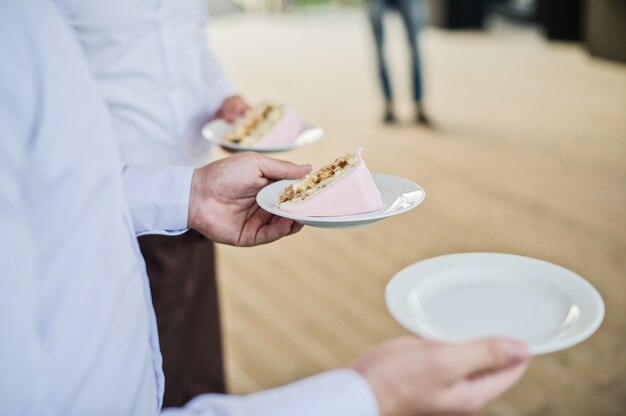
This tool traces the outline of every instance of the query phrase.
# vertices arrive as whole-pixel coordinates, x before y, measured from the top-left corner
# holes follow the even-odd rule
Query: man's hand
[[[191,188],[188,225],[216,242],[240,246],[250,246],[268,243],[299,231],[303,226],[292,220],[276,216],[261,209],[256,202],[256,195],[265,186],[277,180],[303,177],[311,171],[311,165],[299,165],[266,157],[255,153],[243,153],[219,160],[194,171]]]
[[[220,118],[226,121],[231,123],[235,121],[238,117],[242,116],[250,107],[240,95],[236,95],[227,98],[223,101],[221,106],[215,114],[215,118]]]
[[[381,344],[353,363],[351,367],[365,377],[372,388],[379,404],[381,416],[464,415],[475,413],[509,389],[520,379],[529,363],[529,354],[525,345],[518,341],[502,339],[489,339],[463,344],[445,344],[426,341],[413,337],[403,337]]]

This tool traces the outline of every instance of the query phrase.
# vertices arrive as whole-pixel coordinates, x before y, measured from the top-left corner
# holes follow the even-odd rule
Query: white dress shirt
[[[212,118],[225,98],[235,93],[234,87],[223,71],[208,45],[205,31],[208,17],[207,0],[59,0],[64,4],[76,36],[84,50],[87,61],[103,98],[111,110],[113,127],[125,163],[150,166],[181,165],[199,167],[209,162],[211,146],[200,135],[201,126]]]
[[[157,332],[145,271],[134,234],[141,232],[173,232],[186,228],[191,168],[126,167],[123,172],[108,114],[80,51],[59,11],[47,0],[0,1],[0,182],[0,385],[0,415],[154,415],[160,412],[163,384]],[[375,399],[364,378],[349,370],[336,370],[278,389],[243,397],[219,395],[200,395],[184,408],[167,410],[167,414],[219,416],[321,415],[334,416],[368,416],[378,414]]]

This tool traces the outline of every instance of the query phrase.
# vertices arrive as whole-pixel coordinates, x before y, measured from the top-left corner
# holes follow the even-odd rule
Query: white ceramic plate
[[[203,137],[210,142],[233,151],[253,151],[263,153],[281,152],[291,150],[317,142],[323,137],[324,132],[321,128],[308,123],[304,123],[302,132],[291,143],[279,146],[265,146],[243,145],[230,142],[224,139],[225,135],[234,127],[234,124],[225,121],[221,119],[217,119],[210,122],[203,127],[202,132]]]
[[[535,355],[558,351],[578,344],[593,334],[602,322],[604,315],[604,305],[601,297],[594,287],[584,279],[572,271],[545,261],[515,255],[492,253],[463,253],[437,257],[415,263],[398,272],[387,285],[385,296],[388,309],[397,321],[408,330],[424,338],[449,342],[461,342],[489,336],[507,336],[521,339],[528,343],[531,353]]]
[[[292,219],[304,225],[322,228],[349,228],[365,226],[382,220],[386,218],[406,212],[418,206],[425,199],[425,192],[420,186],[406,179],[388,175],[373,173],[372,175],[381,195],[383,206],[381,210],[363,214],[340,216],[318,217],[305,216],[289,213],[278,208],[279,197],[286,187],[296,180],[283,180],[269,185],[260,191],[257,196],[257,202],[261,208],[276,215]],[[411,195],[405,202],[402,195]]]

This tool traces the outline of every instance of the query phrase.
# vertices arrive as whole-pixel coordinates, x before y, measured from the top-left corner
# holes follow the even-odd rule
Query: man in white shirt
[[[220,243],[242,245],[265,244],[300,230],[292,221],[261,211],[253,195],[273,180],[302,176],[311,168],[244,153],[200,168],[122,166],[107,111],[66,21],[48,0],[0,1],[0,184],[0,335],[0,415],[156,415],[162,408],[163,376],[154,316],[144,267],[134,235],[149,232],[172,234],[191,226]],[[446,345],[405,337],[378,346],[346,368],[332,371],[280,388],[243,397],[210,394],[198,396],[183,408],[164,410],[164,415],[243,416],[393,416],[463,414],[475,411],[510,388],[522,375],[529,361],[525,345],[514,340],[494,339],[459,345]]]
[[[207,44],[205,31],[208,17],[207,0],[108,0],[104,1],[62,0],[68,18],[81,45],[100,92],[110,110],[114,131],[124,163],[143,166],[204,166],[211,157],[211,146],[200,135],[201,126],[215,116],[231,122],[249,107],[240,97]],[[225,388],[220,319],[213,243],[200,233],[193,230],[179,236],[150,235],[139,237],[139,245],[146,263],[157,321],[166,382],[164,402],[166,406],[179,406],[200,393],[225,393]]]

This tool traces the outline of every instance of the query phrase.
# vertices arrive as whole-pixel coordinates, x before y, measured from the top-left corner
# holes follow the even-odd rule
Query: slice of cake
[[[361,155],[362,148],[359,148],[351,152],[294,183],[286,188],[280,196],[278,207],[290,213],[311,216],[331,216],[350,215],[370,212],[382,209],[383,205],[380,194],[368,169]]]
[[[264,102],[248,110],[244,116],[238,120],[232,130],[227,133],[224,137],[228,142],[250,146],[278,146],[287,144],[293,142],[303,129],[302,123],[295,110],[290,108],[276,103]]]

